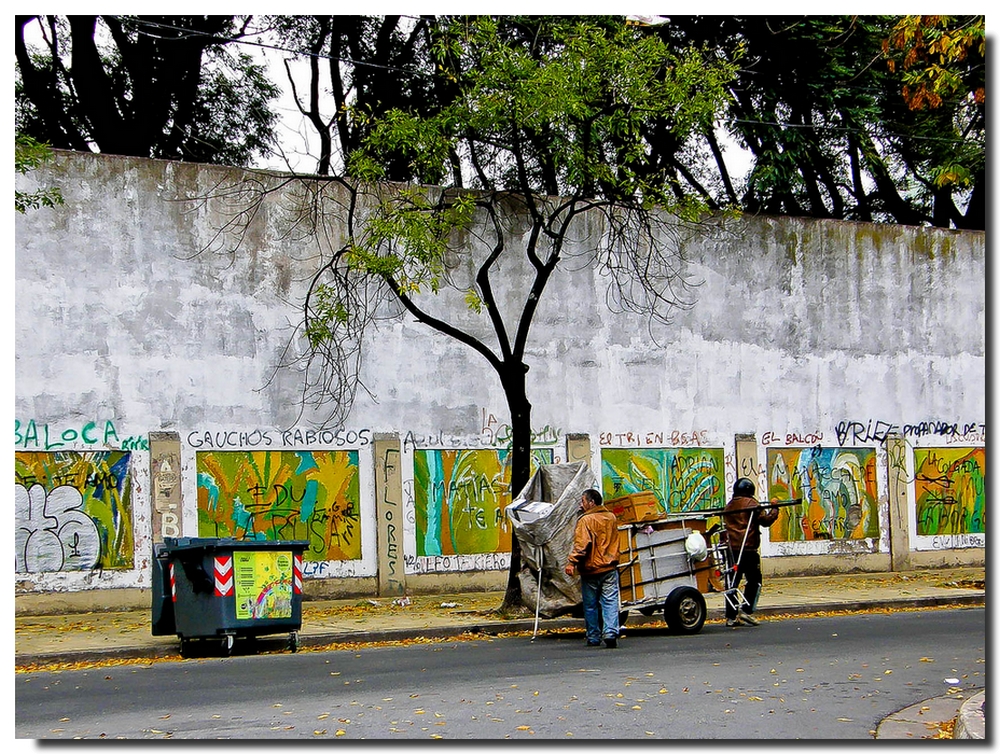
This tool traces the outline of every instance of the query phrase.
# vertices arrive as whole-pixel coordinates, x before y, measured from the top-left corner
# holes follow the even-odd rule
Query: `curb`
[[[963,703],[957,716],[954,731],[954,739],[985,739],[985,716],[986,690],[978,693]]]
[[[400,641],[417,637],[435,639],[447,639],[469,634],[488,636],[534,631],[534,617],[500,622],[458,622],[452,625],[429,627],[355,631],[330,631],[298,634],[298,646],[303,647],[315,647],[338,643],[360,643]],[[31,665],[83,662],[99,662],[103,660],[135,660],[180,657],[180,649],[176,639],[165,637],[162,644],[115,647],[104,649],[74,650],[15,655],[15,668]],[[856,612],[887,607],[886,600],[860,600],[858,601],[816,605],[763,607],[756,612],[763,616],[805,615],[835,611]],[[985,594],[950,597],[921,597],[893,600],[892,605],[901,607],[978,606],[985,605]],[[554,618],[539,622],[539,631],[582,627],[582,619]],[[640,628],[660,621],[656,616],[644,616],[636,611],[630,612],[627,628]],[[270,645],[276,648],[287,645],[287,638],[282,636],[261,636],[256,639],[256,649],[265,650]]]

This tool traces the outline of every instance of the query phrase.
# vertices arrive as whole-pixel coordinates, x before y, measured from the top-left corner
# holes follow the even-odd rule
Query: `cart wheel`
[[[296,653],[299,645],[297,632],[290,632],[289,637],[288,648],[292,653]]]
[[[696,589],[692,587],[681,587],[671,592],[666,601],[664,609],[665,619],[670,629],[678,633],[691,634],[699,632],[703,626],[706,618],[706,605],[703,595]]]
[[[222,638],[222,648],[224,653],[227,657],[231,656],[234,643],[234,636],[231,634],[225,634]]]

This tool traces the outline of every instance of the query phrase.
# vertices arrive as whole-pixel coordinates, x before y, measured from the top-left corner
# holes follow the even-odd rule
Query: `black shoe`
[[[605,641],[605,646],[609,649],[613,649],[617,648],[617,638],[606,638]]]
[[[588,640],[586,644],[587,647],[597,647],[601,646],[601,642],[600,641],[596,642],[593,642]]]

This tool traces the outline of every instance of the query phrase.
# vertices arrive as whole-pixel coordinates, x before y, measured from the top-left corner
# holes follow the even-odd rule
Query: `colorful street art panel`
[[[725,506],[725,461],[723,448],[608,448],[601,451],[602,493],[607,500],[639,492],[652,491],[656,493],[658,504],[663,515],[719,508]]]
[[[204,537],[230,537],[243,540],[270,541],[310,541],[303,558],[314,561],[356,560],[361,558],[359,457],[357,451],[211,451],[197,453],[198,534]]]
[[[134,567],[134,533],[132,487],[130,471],[131,453],[120,451],[66,452],[15,452],[15,569],[17,573],[76,571],[96,569],[130,569]]]
[[[432,556],[511,552],[511,531],[504,516],[504,510],[511,501],[509,451],[501,449],[435,450],[414,451],[414,495],[416,526],[416,552],[418,556]],[[532,453],[532,472],[540,464],[552,464],[553,449],[534,449]]]
[[[802,504],[781,508],[779,518],[770,528],[770,542],[782,542],[879,538],[879,526],[877,509],[876,456],[873,448],[837,448],[810,447],[806,448],[767,448],[767,471],[769,499],[776,501],[802,499]]]
[[[935,535],[985,533],[985,447],[948,447],[944,448],[918,448],[914,450],[915,490],[917,529],[917,535]]]

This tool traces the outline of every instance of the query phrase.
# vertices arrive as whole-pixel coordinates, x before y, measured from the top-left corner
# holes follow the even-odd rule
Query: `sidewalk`
[[[442,595],[419,595],[402,598],[361,598],[303,602],[299,648],[345,643],[441,639],[470,634],[493,635],[533,631],[534,613],[504,620],[493,612],[503,600],[500,591]],[[985,605],[985,568],[964,567],[892,573],[843,574],[808,577],[766,577],[757,613],[761,616],[866,610],[886,607],[915,608],[943,605]],[[15,668],[25,670],[51,665],[150,659],[180,659],[178,639],[174,636],[151,636],[149,609],[55,615],[15,616]],[[917,705],[925,709],[903,710],[881,724],[879,738],[925,738],[933,724],[954,721],[964,700],[957,694]],[[539,631],[583,630],[582,620],[566,617],[539,621]],[[723,599],[718,592],[705,595],[709,623],[722,621]],[[626,627],[663,625],[662,615],[649,617],[630,611]],[[279,634],[258,640],[257,650],[281,649],[289,637]],[[975,715],[967,716],[975,729]]]

